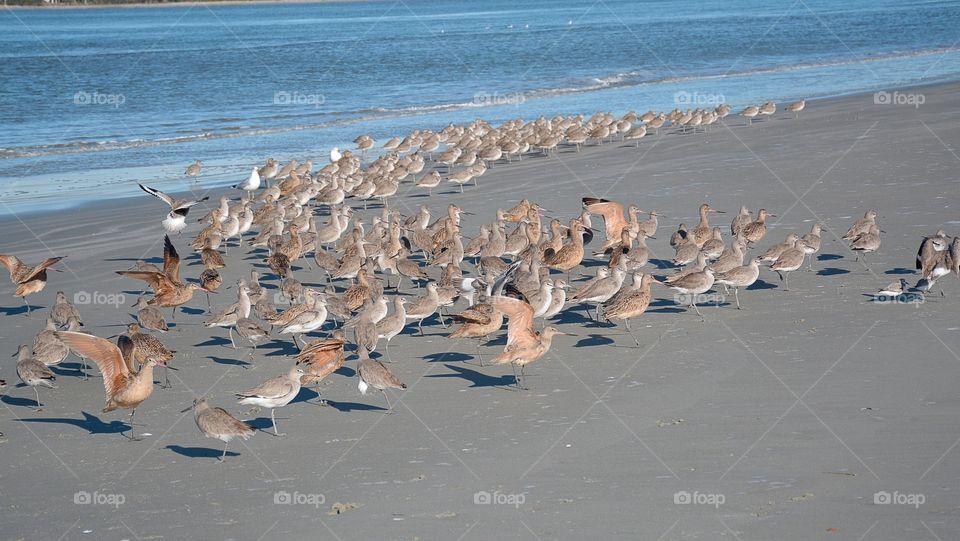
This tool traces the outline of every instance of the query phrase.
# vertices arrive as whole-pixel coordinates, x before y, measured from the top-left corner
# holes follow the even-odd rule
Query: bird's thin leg
[[[26,315],[28,317],[32,316],[31,315],[31,311],[30,306],[26,298],[26,296],[22,297],[27,310]]]
[[[277,424],[275,420],[275,408],[271,408],[271,419],[274,431],[274,435],[280,437],[285,436],[285,434],[281,433],[278,432],[278,429]]]
[[[481,368],[482,367],[484,366],[483,359],[481,351],[481,344],[482,338],[481,338],[479,339],[478,339],[476,344],[477,348],[477,354]]]
[[[36,401],[37,405],[36,410],[40,412],[43,405],[40,401],[39,394],[37,387],[34,387],[35,392],[36,396]]]
[[[636,335],[635,336],[629,324],[629,319],[624,319],[625,326],[628,332],[635,341],[637,347],[639,348],[640,346],[640,342]]]
[[[225,461],[225,459],[227,452],[228,442],[225,442],[223,453],[219,460],[221,463]]]
[[[738,292],[739,288],[734,288],[735,294],[735,298],[738,310],[741,309],[741,306],[739,302],[738,296]]]
[[[382,393],[387,403],[388,408],[387,409],[387,414],[392,413],[392,407],[389,400],[388,396],[385,391],[385,390],[381,389],[381,393]]]
[[[210,314],[212,311],[212,305],[211,301],[210,294],[209,292],[206,292],[206,296],[208,301],[208,307],[207,314]]]
[[[173,387],[172,386],[169,379],[169,371],[168,367],[164,364],[164,374],[165,380],[163,385],[161,385],[161,388],[165,389],[169,388]]]
[[[422,336],[424,336],[424,333],[422,327],[422,320],[421,318],[418,322],[418,328],[421,335]]]
[[[237,349],[237,348],[233,339],[232,334],[232,327],[229,327],[228,330],[230,341],[233,348],[233,349]]]
[[[139,441],[142,439],[137,437],[132,434],[134,428],[134,424],[133,420],[135,413],[135,409],[133,409],[128,420],[128,424],[130,425],[130,430],[131,434],[126,436],[129,441]],[[120,433],[123,434],[128,431],[125,431]]]
[[[700,313],[694,297],[692,296],[691,306],[693,307],[698,315],[703,321],[703,317],[701,313]]]

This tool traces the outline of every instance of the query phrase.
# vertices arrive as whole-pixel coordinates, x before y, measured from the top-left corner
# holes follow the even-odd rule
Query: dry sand
[[[137,432],[153,434],[135,444],[119,436],[127,412],[102,413],[101,380],[82,381],[62,368],[57,390],[41,389],[44,411],[32,411],[33,390],[16,387],[15,359],[4,361],[0,374],[10,385],[0,407],[0,499],[4,539],[545,539],[570,538],[675,540],[955,539],[959,536],[960,328],[955,305],[960,283],[953,275],[941,280],[946,293],[912,305],[874,305],[866,295],[902,276],[914,284],[914,256],[922,236],[942,228],[960,234],[957,208],[960,84],[900,90],[926,95],[923,107],[876,105],[871,94],[810,103],[799,121],[782,112],[749,128],[740,117],[696,136],[669,132],[634,144],[617,142],[495,166],[462,196],[453,188],[427,199],[414,187],[390,201],[407,212],[423,202],[439,213],[452,200],[478,215],[466,217],[464,232],[471,234],[499,208],[532,197],[565,219],[579,212],[581,195],[598,195],[658,210],[666,217],[650,246],[659,261],[673,256],[666,242],[679,221],[694,225],[696,206],[705,200],[728,213],[715,220],[725,229],[741,204],[779,214],[757,252],[818,220],[828,226],[816,273],[794,272],[789,293],[777,287],[776,274],[765,269],[757,286],[741,293],[742,312],[731,304],[701,307],[706,322],[673,303],[671,291],[655,285],[655,305],[632,325],[643,342],[639,350],[621,329],[588,322],[577,309],[565,312],[560,327],[578,336],[558,338],[550,355],[528,368],[530,391],[515,391],[509,367],[477,367],[473,343],[451,341],[434,321],[423,338],[407,332],[392,342],[393,369],[410,388],[394,396],[397,414],[383,415],[381,395],[359,396],[352,358],[321,392],[331,407],[315,406],[308,390],[277,415],[284,439],[262,432],[245,444],[233,443],[226,464],[217,464],[220,442],[202,438],[185,408],[196,394],[239,414],[233,393],[285,371],[291,362],[291,342],[268,342],[244,370],[245,350],[230,350],[225,331],[202,328],[204,299],[197,298],[163,340],[178,351],[174,388],[159,390],[139,409]],[[38,332],[56,291],[127,295],[123,306],[80,306],[89,331],[109,337],[129,321],[139,284],[114,275],[137,258],[161,256],[163,205],[147,196],[97,206],[2,220],[3,250],[33,262],[52,254],[70,256],[43,293],[30,298],[37,311],[30,319],[5,284],[0,332],[7,356]],[[867,208],[879,208],[884,245],[864,266],[837,238]],[[225,284],[248,274],[250,261],[231,249]],[[920,505],[874,503],[877,492],[889,492],[902,502],[924,500]],[[75,504],[83,492],[123,505]],[[196,224],[175,242],[184,255]],[[297,275],[305,282],[320,282],[320,274],[302,270]],[[191,260],[183,273],[193,279],[201,268]],[[492,504],[474,503],[483,490],[494,495]],[[685,491],[702,504],[676,504]],[[269,411],[251,421],[269,429]],[[234,301],[228,290],[215,299],[221,305]],[[285,494],[304,504],[274,503]]]

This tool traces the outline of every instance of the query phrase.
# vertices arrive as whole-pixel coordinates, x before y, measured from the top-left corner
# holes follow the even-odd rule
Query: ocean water
[[[629,1],[388,0],[379,2],[0,11],[0,214],[73,205],[89,199],[137,194],[136,182],[147,182],[171,191],[188,187],[182,171],[197,158],[204,161],[203,185],[233,184],[266,158],[322,161],[333,146],[348,147],[357,135],[367,132],[379,141],[419,128],[433,128],[481,117],[495,123],[511,118],[561,114],[663,110],[725,101],[737,107],[762,100],[826,97],[913,84],[960,79],[960,2],[884,0],[798,0],[773,3],[759,0]]]

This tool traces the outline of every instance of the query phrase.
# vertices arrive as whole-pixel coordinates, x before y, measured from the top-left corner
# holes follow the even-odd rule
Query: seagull
[[[339,161],[342,157],[342,153],[340,152],[339,147],[334,147],[330,152],[330,161],[331,163],[335,163]]]
[[[249,177],[244,181],[232,187],[236,189],[240,189],[248,192],[252,200],[253,192],[259,188],[261,183],[261,179],[257,167],[253,167]]]
[[[191,201],[186,199],[179,198],[175,199],[161,191],[139,183],[140,188],[147,193],[152,195],[163,201],[169,205],[171,209],[167,216],[162,222],[163,229],[170,233],[181,233],[186,227],[186,223],[185,219],[191,207],[209,199],[207,195],[200,199]]]

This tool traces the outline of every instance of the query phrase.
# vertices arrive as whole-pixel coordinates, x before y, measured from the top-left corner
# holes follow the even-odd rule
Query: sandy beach
[[[669,128],[640,140],[561,148],[554,157],[528,153],[521,162],[498,162],[463,194],[446,182],[430,196],[407,180],[387,202],[407,216],[425,203],[438,217],[451,201],[474,214],[462,220],[465,238],[526,196],[565,222],[581,212],[581,196],[596,196],[661,212],[660,230],[649,244],[654,275],[671,273],[669,236],[681,222],[694,227],[700,202],[726,212],[711,218],[729,236],[729,223],[741,205],[774,212],[766,238],[747,255],[756,255],[794,231],[804,235],[816,221],[826,226],[815,272],[795,271],[785,292],[773,271],[761,269],[760,282],[739,293],[743,311],[717,287],[718,305],[701,304],[704,321],[674,301],[674,291],[654,284],[652,308],[631,323],[641,347],[622,328],[587,320],[581,307],[568,307],[554,322],[564,331],[546,357],[527,367],[528,391],[516,390],[510,366],[478,366],[473,341],[454,341],[433,317],[420,337],[412,324],[390,344],[393,371],[409,388],[390,392],[396,413],[385,416],[380,394],[359,395],[354,354],[320,391],[325,408],[310,389],[276,413],[284,438],[271,436],[269,410],[245,417],[233,394],[286,371],[293,364],[294,345],[276,334],[248,360],[246,346],[231,350],[225,329],[206,329],[205,297],[195,296],[161,340],[176,353],[172,389],[158,389],[137,411],[139,443],[122,438],[128,411],[103,412],[102,380],[77,378],[72,358],[56,369],[58,389],[40,389],[44,411],[33,411],[33,389],[16,386],[15,359],[6,358],[0,369],[9,386],[0,400],[0,499],[4,539],[567,539],[578,538],[666,540],[954,539],[960,537],[958,382],[960,327],[955,320],[960,281],[947,275],[922,303],[872,303],[872,293],[900,277],[916,284],[915,256],[922,238],[943,227],[949,236],[960,233],[957,202],[960,83],[887,90],[924,98],[921,106],[875,103],[874,93],[810,102],[798,120],[784,111],[750,126],[738,116],[693,135]],[[32,263],[54,255],[67,256],[42,293],[30,297],[31,318],[7,281],[0,289],[0,334],[8,357],[40,331],[57,290],[105,304],[78,305],[87,331],[104,337],[119,334],[131,319],[141,283],[115,275],[138,259],[160,262],[165,206],[145,194],[68,210],[0,218],[4,252]],[[232,443],[225,464],[218,463],[221,443],[201,436],[187,407],[199,395],[259,428],[252,440]],[[839,236],[870,207],[878,210],[883,246],[860,263]],[[172,239],[184,260],[183,275],[194,280],[203,268],[187,244],[199,230],[206,203],[191,211],[187,232]],[[251,253],[246,245],[225,255],[224,285],[246,276],[266,252]],[[238,190],[204,188],[202,176],[192,193],[239,198]],[[323,274],[296,265],[301,282],[324,285]],[[381,213],[377,205],[348,200],[364,218]],[[491,356],[502,350],[505,332],[483,347]],[[220,290],[214,307],[234,302],[235,290]],[[573,274],[592,274],[603,259],[593,258]]]

